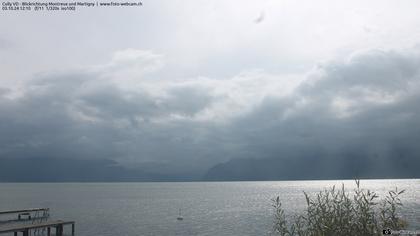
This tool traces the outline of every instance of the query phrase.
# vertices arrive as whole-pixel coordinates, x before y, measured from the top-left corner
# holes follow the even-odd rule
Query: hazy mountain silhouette
[[[235,159],[215,165],[207,171],[202,179],[186,174],[169,174],[155,173],[139,168],[130,168],[119,165],[116,161],[104,159],[94,159],[86,160],[80,159],[43,157],[39,158],[34,157],[28,158],[0,158],[0,182],[102,182],[135,181],[195,181],[199,180],[212,181],[242,181],[265,180],[294,180],[372,178],[420,178],[419,168],[420,160],[412,153],[397,152],[393,157],[366,156],[361,153],[351,152],[341,156],[327,156],[323,157],[307,156],[288,158],[275,158],[255,159],[251,158]]]
[[[172,176],[161,174],[147,172],[137,169],[131,169],[118,165],[115,161],[103,159],[93,159],[89,160],[75,159],[43,158],[0,158],[0,181],[5,182],[93,182],[106,182],[129,181],[147,181],[190,180],[177,176]]]
[[[401,156],[389,159],[385,161],[381,158],[368,158],[355,154],[344,156],[346,157],[330,158],[315,158],[311,157],[288,159],[275,158],[265,159],[237,159],[216,165],[209,170],[202,180],[213,181],[258,180],[298,180],[321,179],[341,179],[364,178],[420,178],[420,173],[417,168],[420,166],[420,160],[415,157]]]

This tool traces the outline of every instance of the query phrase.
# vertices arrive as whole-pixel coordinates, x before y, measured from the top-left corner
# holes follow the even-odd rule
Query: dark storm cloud
[[[293,160],[294,166],[313,160],[323,161],[330,166],[351,165],[346,160],[371,160],[382,165],[418,165],[420,152],[417,142],[420,138],[419,106],[420,98],[420,56],[419,52],[366,51],[356,54],[344,62],[336,61],[315,68],[303,82],[287,95],[273,89],[282,86],[281,78],[263,80],[263,76],[256,73],[224,80],[201,79],[177,80],[142,79],[136,72],[132,88],[119,85],[119,80],[130,76],[128,65],[142,66],[129,60],[123,60],[127,65],[115,65],[71,72],[49,73],[39,75],[26,85],[20,95],[10,96],[11,92],[7,89],[0,89],[0,154],[2,158],[17,158],[40,157],[84,160],[99,159],[113,160],[123,165],[153,173],[163,173],[167,175],[188,175],[197,177],[214,164],[238,159],[267,160]],[[161,60],[147,53],[147,58],[140,58],[141,63],[145,60]],[[114,68],[125,68],[122,74]],[[129,58],[139,59],[131,54]]]
[[[156,172],[168,172],[172,174],[180,172],[197,173],[197,169],[203,171],[201,164],[207,160],[194,160],[196,156],[205,155],[207,147],[194,146],[196,135],[193,134],[196,129],[207,129],[205,124],[195,126],[193,122],[177,121],[169,122],[164,120],[174,116],[191,116],[205,107],[210,102],[211,98],[204,89],[180,84],[164,86],[158,94],[153,94],[145,89],[139,88],[132,90],[123,89],[115,83],[99,78],[103,75],[95,70],[66,73],[50,73],[40,74],[26,85],[22,94],[12,98],[4,96],[10,94],[10,89],[1,89],[0,112],[0,124],[1,129],[0,142],[1,157],[6,158],[14,158],[41,157],[64,159],[73,158],[78,160],[99,159],[108,159],[117,160],[123,164],[134,163],[134,168],[146,168]]]
[[[352,58],[347,63],[328,65],[318,69],[305,81],[299,86],[291,97],[276,99],[265,99],[259,108],[250,116],[244,118],[245,122],[239,129],[243,131],[242,127],[255,127],[250,124],[260,124],[256,127],[267,129],[251,129],[259,131],[260,135],[279,144],[281,139],[293,146],[291,142],[295,141],[296,146],[327,142],[323,148],[334,149],[338,146],[346,146],[354,142],[365,143],[368,147],[376,141],[382,141],[392,139],[396,134],[407,135],[408,139],[415,140],[416,136],[411,137],[416,126],[419,113],[418,105],[420,78],[419,68],[420,62],[418,54],[409,55],[390,52],[370,51]],[[261,125],[259,121],[264,121]]]
[[[238,142],[249,144],[243,146],[237,159],[215,167],[207,174],[206,179],[279,179],[338,178],[369,177],[418,177],[417,170],[420,165],[420,149],[417,143],[420,138],[420,77],[419,68],[420,62],[418,53],[405,53],[369,51],[353,57],[345,63],[332,63],[317,69],[296,89],[294,94],[286,99],[266,99],[254,113],[235,123],[234,128],[237,137],[241,137]]]

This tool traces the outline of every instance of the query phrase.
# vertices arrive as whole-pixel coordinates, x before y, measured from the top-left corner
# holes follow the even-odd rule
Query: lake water
[[[52,218],[76,221],[76,235],[80,236],[97,235],[107,235],[111,236],[122,235],[132,236],[143,235],[268,235],[272,226],[273,214],[270,200],[279,194],[287,214],[293,214],[304,209],[306,203],[304,198],[303,191],[313,194],[325,188],[344,183],[347,188],[352,190],[355,186],[354,181],[350,180],[338,181],[289,181],[255,182],[199,182],[177,183],[0,183],[0,210],[40,207],[49,207]],[[383,197],[387,190],[396,188],[407,190],[402,197],[404,205],[403,214],[410,223],[410,229],[420,229],[420,179],[411,180],[361,180],[361,186],[375,191]],[[179,209],[182,209],[183,221],[176,221]]]

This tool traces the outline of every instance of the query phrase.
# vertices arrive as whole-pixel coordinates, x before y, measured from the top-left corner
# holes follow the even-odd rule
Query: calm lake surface
[[[107,235],[111,236],[122,235],[134,236],[139,235],[269,235],[272,226],[273,214],[270,200],[279,194],[287,214],[292,214],[303,210],[306,203],[304,198],[303,191],[312,194],[335,185],[340,187],[343,182],[348,190],[355,188],[354,180],[338,180],[336,181],[284,181],[262,182],[198,182],[176,183],[0,183],[0,210],[40,207],[50,207],[52,218],[76,221],[76,235],[80,236],[97,235]],[[410,229],[420,229],[420,179],[410,180],[361,180],[361,186],[375,191],[382,197],[387,191],[396,188],[407,190],[402,197],[404,205],[403,214],[410,223]],[[176,221],[179,209],[182,209],[183,221]]]

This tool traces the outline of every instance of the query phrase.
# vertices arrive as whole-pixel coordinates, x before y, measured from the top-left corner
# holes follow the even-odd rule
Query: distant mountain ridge
[[[152,173],[137,169],[130,169],[120,165],[116,161],[105,159],[91,159],[89,160],[79,159],[43,157],[34,157],[30,158],[0,158],[0,182],[121,182],[144,181],[173,181],[190,180],[179,176],[167,175],[156,173]]]
[[[298,180],[321,179],[342,179],[365,178],[420,178],[420,171],[418,171],[420,164],[419,158],[399,157],[399,159],[387,159],[388,163],[379,162],[380,159],[372,159],[361,156],[346,156],[348,157],[330,158],[318,158],[311,157],[305,158],[283,159],[279,158],[261,159],[237,159],[229,161],[225,163],[218,164],[213,167],[204,175],[203,180],[210,181],[267,180]]]
[[[420,178],[420,173],[418,169],[420,165],[420,159],[411,155],[402,155],[391,158],[367,157],[355,154],[338,157],[317,157],[313,156],[307,157],[254,159],[250,158],[235,159],[215,165],[205,173],[202,178],[185,173],[176,175],[172,174],[153,173],[144,169],[123,167],[113,160],[101,159],[64,159],[48,157],[14,158],[0,158],[0,182],[138,182],[161,181],[249,181],[331,179],[376,178]]]

